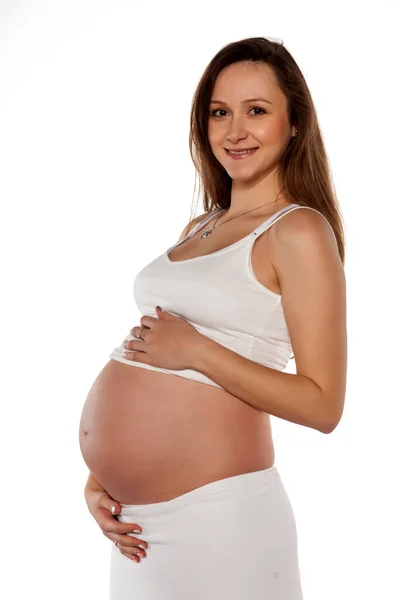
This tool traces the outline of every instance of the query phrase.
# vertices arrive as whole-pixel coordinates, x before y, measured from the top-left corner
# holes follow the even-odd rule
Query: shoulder
[[[273,240],[278,244],[297,243],[310,244],[324,240],[332,242],[336,246],[336,239],[326,218],[318,211],[306,207],[303,207],[292,210],[278,219],[271,229]]]
[[[291,211],[285,214],[274,223],[270,230],[270,236],[271,258],[275,266],[284,265],[285,260],[293,260],[294,253],[299,258],[303,254],[310,260],[316,259],[322,254],[330,257],[333,262],[341,261],[336,238],[327,219],[319,212],[305,208],[300,208]]]
[[[281,285],[294,292],[301,276],[305,282],[306,276],[310,279],[319,278],[319,282],[326,281],[327,277],[337,281],[343,278],[343,266],[340,256],[336,238],[326,218],[319,212],[305,208],[292,210],[278,220],[271,228],[270,249],[270,258]]]

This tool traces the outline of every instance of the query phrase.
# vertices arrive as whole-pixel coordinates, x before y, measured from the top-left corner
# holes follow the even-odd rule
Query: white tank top
[[[134,281],[134,300],[141,314],[158,318],[154,306],[159,305],[165,310],[190,322],[199,332],[227,348],[250,360],[277,370],[282,370],[287,366],[292,349],[281,301],[281,296],[268,289],[257,280],[251,266],[252,249],[256,238],[286,214],[300,208],[314,209],[296,204],[291,204],[276,212],[249,234],[235,243],[210,254],[179,261],[171,261],[168,256],[171,251],[191,237],[214,217],[226,209],[214,211],[192,229],[184,239],[153,260],[138,273]],[[171,374],[218,387],[222,387],[200,372],[191,369],[175,370],[162,368],[126,359],[122,354],[126,350],[122,344],[111,352],[109,358],[134,366]],[[138,339],[128,333],[124,340]]]

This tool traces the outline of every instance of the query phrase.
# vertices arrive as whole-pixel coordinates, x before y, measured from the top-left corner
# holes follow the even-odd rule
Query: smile
[[[225,149],[225,151],[229,157],[235,160],[242,160],[247,158],[255,153],[258,149],[259,148],[255,148],[250,150],[237,152],[230,151]]]

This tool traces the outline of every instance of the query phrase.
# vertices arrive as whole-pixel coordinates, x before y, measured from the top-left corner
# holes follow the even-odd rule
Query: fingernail
[[[116,510],[116,506],[114,504],[111,508],[111,512],[114,514]]]
[[[142,532],[138,530],[133,530],[133,533],[137,533],[139,534]]]

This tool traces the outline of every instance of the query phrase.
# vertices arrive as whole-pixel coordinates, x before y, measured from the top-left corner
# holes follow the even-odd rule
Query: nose
[[[244,125],[243,120],[239,117],[231,119],[226,136],[227,141],[233,145],[238,143],[239,140],[248,138],[248,134]]]

